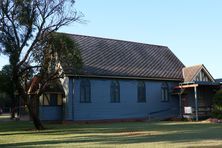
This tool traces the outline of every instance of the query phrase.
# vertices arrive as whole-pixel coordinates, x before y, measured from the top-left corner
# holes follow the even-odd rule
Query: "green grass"
[[[222,147],[222,124],[203,123],[187,122],[137,122],[119,123],[93,124],[69,124],[65,125],[61,124],[45,124],[48,130],[40,131],[33,130],[33,126],[31,122],[25,121],[15,121],[1,122],[0,120],[0,147],[61,147],[137,147],[135,148],[142,147],[172,147]]]
[[[9,120],[10,116],[10,114],[1,114],[0,117],[0,122],[4,120]],[[1,127],[0,126],[0,128],[1,128]]]

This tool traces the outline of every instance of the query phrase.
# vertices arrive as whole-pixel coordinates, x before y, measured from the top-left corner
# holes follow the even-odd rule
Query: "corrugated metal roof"
[[[91,75],[100,76],[107,76],[126,77],[149,78],[172,79],[180,80],[183,79],[182,70],[184,66],[182,62],[174,55],[168,47],[162,46],[139,43],[134,42],[111,39],[79,35],[68,35],[79,44],[80,50],[84,65],[81,74],[87,76]],[[74,67],[63,67],[65,74],[75,74]]]

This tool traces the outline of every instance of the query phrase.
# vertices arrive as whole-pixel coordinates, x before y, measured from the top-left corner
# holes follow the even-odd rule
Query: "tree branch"
[[[43,66],[36,65],[34,66],[30,66],[23,69],[19,72],[19,75],[23,73],[28,70],[42,67]]]
[[[10,17],[8,13],[8,12],[12,12],[11,11],[7,11],[3,9],[2,10],[2,11],[5,15],[12,25],[12,26],[16,40],[17,44],[17,47],[20,47],[20,40],[18,36],[17,30],[15,29],[17,29],[15,25],[13,19],[14,21],[13,16]],[[11,15],[12,15],[12,14],[11,13]],[[12,18],[11,19],[11,17],[12,17]]]
[[[33,29],[32,27],[33,25],[35,14],[35,7],[33,7],[32,10],[31,20],[27,28],[28,28],[27,31],[26,35],[25,36],[24,40],[21,46],[21,49],[23,49],[27,43],[27,42],[29,39]],[[22,50],[21,51],[22,53]]]

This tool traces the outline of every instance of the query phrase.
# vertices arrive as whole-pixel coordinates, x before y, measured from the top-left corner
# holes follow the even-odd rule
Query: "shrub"
[[[213,105],[212,116],[219,119],[222,119],[222,90],[219,90],[214,96],[213,101]]]

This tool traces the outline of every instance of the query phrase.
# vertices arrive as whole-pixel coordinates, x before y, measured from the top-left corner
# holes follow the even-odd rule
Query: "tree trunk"
[[[11,119],[14,119],[15,118],[16,108],[17,100],[16,102],[16,97],[14,95],[14,91],[12,91],[13,94],[11,96]],[[13,88],[12,87],[12,89],[13,89]]]
[[[12,79],[14,83],[14,88],[13,88],[16,92],[17,90],[19,95],[23,100],[25,105],[27,105],[29,113],[30,116],[36,129],[41,130],[45,129],[42,123],[41,122],[41,121],[33,108],[32,104],[29,99],[29,95],[27,93],[25,89],[27,89],[23,87],[19,78],[20,78],[17,74],[18,68],[16,68],[16,65],[13,70],[13,71],[12,75],[13,73]],[[16,102],[15,98],[13,102],[16,103]]]
[[[31,118],[36,129],[41,130],[45,129],[41,121],[34,110],[33,109],[32,105],[29,104],[31,103],[27,103],[27,105],[29,112]]]
[[[15,107],[14,102],[12,102],[11,109],[11,115],[10,119],[14,119],[15,117],[15,112],[16,108]]]
[[[29,113],[30,116],[36,129],[41,130],[45,129],[41,121],[35,111],[30,100],[29,101],[29,96],[25,91],[23,87],[18,83],[17,82],[17,86],[19,93],[19,94],[24,101],[25,105],[27,105]],[[31,99],[36,99],[35,97]]]

